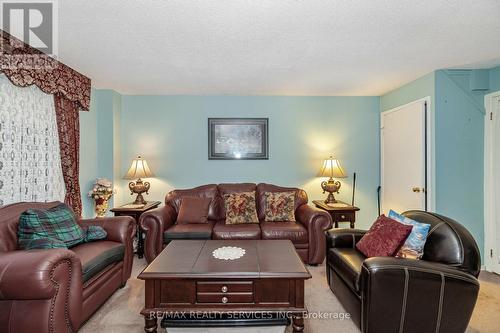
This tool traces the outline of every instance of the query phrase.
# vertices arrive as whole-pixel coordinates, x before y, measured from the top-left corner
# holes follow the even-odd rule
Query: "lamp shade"
[[[319,175],[321,177],[342,178],[346,178],[347,176],[344,170],[341,166],[339,161],[331,156],[329,158],[325,159],[324,163]]]
[[[124,177],[124,179],[136,179],[141,178],[154,177],[154,175],[151,171],[148,165],[147,161],[140,156],[136,157],[138,158],[133,159],[132,163],[127,173]]]

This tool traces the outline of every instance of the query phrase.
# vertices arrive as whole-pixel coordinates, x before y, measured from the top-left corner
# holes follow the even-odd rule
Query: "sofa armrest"
[[[83,227],[91,225],[100,226],[106,231],[107,235],[106,240],[122,243],[125,247],[125,251],[123,261],[122,285],[125,285],[131,274],[133,259],[133,242],[136,232],[136,223],[135,219],[129,216],[119,216],[115,217],[107,217],[91,219],[83,219],[78,221],[79,225]]]
[[[55,332],[77,331],[81,323],[82,301],[82,280],[81,263],[78,257],[68,249],[51,249],[49,250],[38,250],[5,252],[0,255],[0,300],[6,305],[10,303],[11,309],[16,309],[8,314],[9,319],[1,323],[8,323],[9,327],[0,327],[0,331],[8,331],[13,332],[22,331],[26,321],[26,315],[32,312],[38,300],[51,300],[50,302],[38,303],[37,308],[43,307],[33,315],[40,327],[46,327]],[[42,328],[40,332],[46,332]]]
[[[375,257],[364,260],[360,280],[360,287],[363,301],[362,308],[363,327],[365,331],[401,331],[400,326],[405,332],[405,325],[416,322],[420,322],[419,330],[426,331],[461,332],[465,331],[473,311],[479,291],[479,284],[477,279],[470,274],[459,270],[452,266],[420,260],[404,259],[389,257]],[[387,316],[388,313],[396,314],[396,316]],[[422,321],[422,317],[428,319]]]
[[[366,232],[365,230],[353,229],[332,229],[326,232],[326,236],[327,248],[354,248],[357,242],[363,237]]]
[[[145,234],[144,251],[145,258],[148,263],[152,262],[157,255],[163,250],[163,233],[167,228],[175,223],[176,216],[173,208],[169,204],[161,207],[148,211],[142,214],[139,222],[141,227]]]
[[[305,226],[308,232],[309,242],[309,247],[308,264],[321,264],[326,256],[325,237],[325,231],[332,227],[332,218],[328,213],[315,207],[305,204],[298,207],[296,211],[296,220]]]

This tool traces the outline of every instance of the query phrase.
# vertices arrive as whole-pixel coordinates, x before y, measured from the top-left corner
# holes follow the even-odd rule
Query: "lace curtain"
[[[23,201],[64,201],[65,193],[65,186],[62,173],[59,140],[56,115],[53,95],[46,94],[34,85],[23,88],[13,85],[4,75],[0,73],[0,205]]]

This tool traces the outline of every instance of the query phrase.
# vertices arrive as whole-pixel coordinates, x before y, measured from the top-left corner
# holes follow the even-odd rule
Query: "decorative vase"
[[[112,194],[102,194],[94,197],[96,217],[100,218],[101,217],[105,217],[109,204],[109,199],[111,198]]]

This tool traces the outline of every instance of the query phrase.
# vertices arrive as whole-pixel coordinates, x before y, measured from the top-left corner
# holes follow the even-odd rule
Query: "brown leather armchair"
[[[79,225],[100,225],[106,230],[108,237],[104,240],[81,244],[68,249],[34,250],[18,250],[17,245],[17,227],[20,214],[31,207],[41,209],[56,206],[59,202],[50,203],[19,203],[0,207],[0,331],[13,333],[36,332],[49,332],[53,333],[74,332],[119,288],[125,285],[131,273],[133,254],[133,238],[135,233],[134,220],[129,217],[120,217],[80,220]]]
[[[366,231],[347,229],[330,230],[327,234],[327,255],[326,276],[331,289],[363,332],[465,332],[477,299],[479,288],[478,277],[480,269],[480,254],[476,243],[471,235],[462,225],[451,219],[437,214],[420,211],[408,211],[403,214],[411,219],[431,225],[422,260],[416,260],[387,257],[376,257],[367,259],[356,249],[355,245]]]
[[[176,239],[288,239],[292,241],[297,252],[304,262],[312,265],[322,263],[325,257],[325,239],[324,232],[332,227],[332,221],[330,215],[323,211],[307,205],[308,200],[306,192],[297,188],[282,187],[269,184],[238,183],[240,184],[209,184],[190,189],[172,191],[166,195],[165,206],[142,213],[139,224],[146,234],[145,245],[145,258],[150,263],[163,249],[169,241]],[[225,214],[222,196],[226,193],[243,192],[250,192],[255,190],[256,196],[257,213],[260,224],[247,224],[225,225]],[[264,222],[265,210],[265,192],[279,192],[290,191],[295,192],[295,215],[296,221]],[[209,207],[208,218],[208,223],[188,224],[176,224],[177,215],[179,211],[182,198],[188,196],[207,197],[212,199]]]

